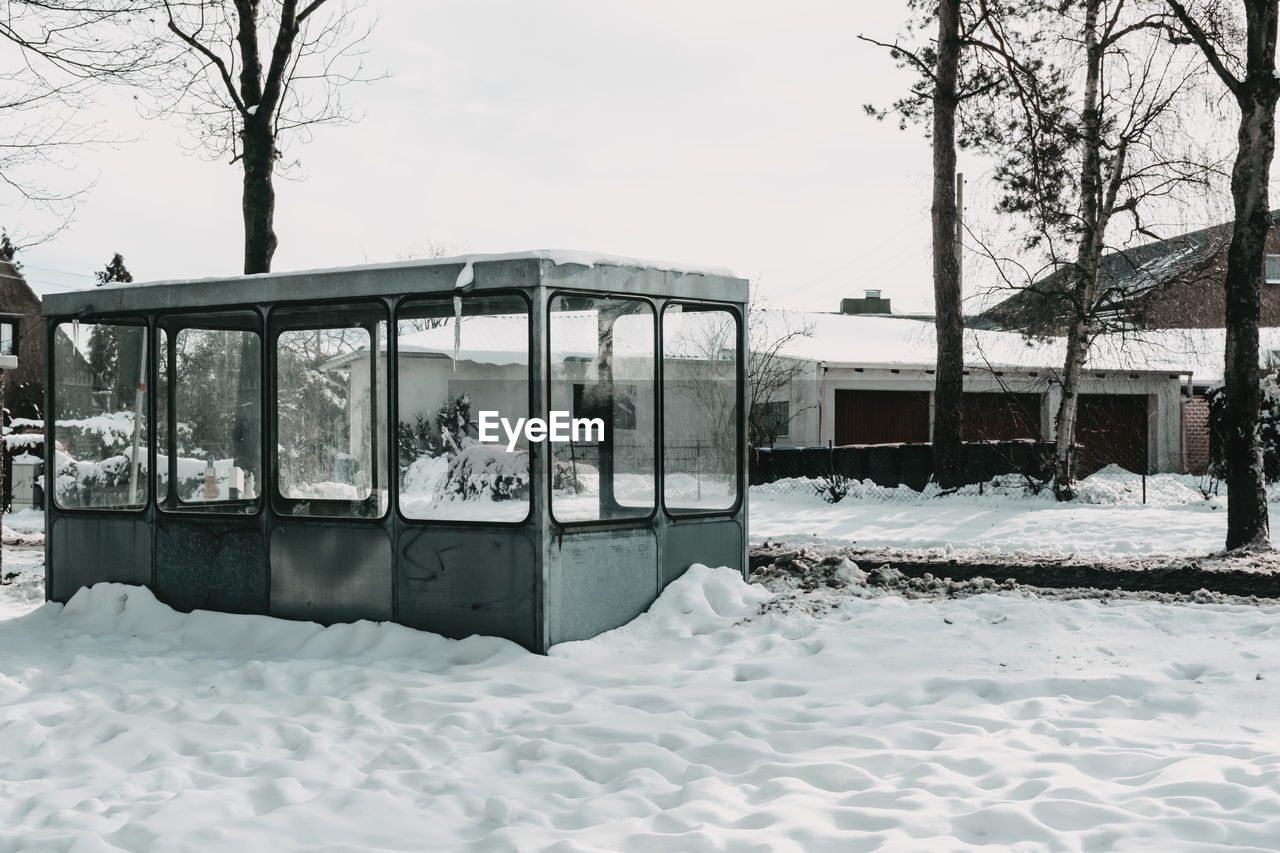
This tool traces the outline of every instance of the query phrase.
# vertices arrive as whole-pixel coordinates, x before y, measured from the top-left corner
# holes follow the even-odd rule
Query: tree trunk
[[[4,508],[4,495],[6,486],[5,473],[5,460],[7,453],[7,446],[2,437],[3,429],[0,429],[0,519]],[[0,427],[3,427],[5,376],[5,371],[0,368]],[[0,543],[0,580],[3,580],[3,545]],[[54,476],[47,475],[46,482],[54,482]],[[53,454],[45,453],[45,457],[49,459],[55,458]],[[46,467],[51,469],[53,467],[47,463]]]
[[[244,274],[269,273],[278,241],[273,227],[275,198],[273,175],[275,160],[275,146],[270,127],[255,115],[246,122],[243,138],[243,180],[242,209],[244,228]]]
[[[1260,75],[1251,63],[1250,74],[1236,96],[1242,113],[1238,136],[1239,147],[1231,178],[1235,217],[1225,280],[1225,411],[1223,444],[1228,500],[1226,548],[1230,550],[1251,546],[1266,546],[1269,542],[1269,523],[1261,445],[1258,434],[1260,396],[1259,385],[1259,350],[1260,284],[1264,272],[1265,240],[1271,225],[1267,182],[1274,153],[1277,82],[1270,74]],[[1271,66],[1274,62],[1275,18],[1271,22]]]
[[[1091,318],[1096,297],[1098,266],[1107,219],[1107,212],[1103,197],[1100,100],[1103,48],[1098,39],[1098,19],[1101,0],[1087,0],[1084,30],[1086,73],[1081,119],[1081,155],[1079,224],[1081,233],[1072,272],[1070,291],[1071,316],[1062,379],[1062,396],[1056,421],[1054,471],[1054,494],[1060,502],[1074,498],[1074,451],[1079,383],[1088,353]],[[1111,172],[1113,181],[1120,175],[1118,163]]]
[[[1061,397],[1056,418],[1054,469],[1054,494],[1058,501],[1071,500],[1075,496],[1074,483],[1075,470],[1074,443],[1076,428],[1080,377],[1087,357],[1088,343],[1086,323],[1082,317],[1076,317],[1068,328],[1066,355],[1061,383]]]
[[[960,0],[940,0],[938,12],[939,18],[938,52],[933,100],[933,194],[931,212],[933,275],[936,323],[936,363],[932,444],[934,475],[943,488],[952,488],[963,483],[964,464],[961,437],[963,394],[963,329],[960,261],[956,239],[958,213],[955,196],[956,173],[955,120],[957,108],[957,71],[960,49],[959,38]]]
[[[251,129],[247,124],[244,137],[242,209],[244,228],[244,274],[269,273],[278,241],[273,227],[275,195],[272,181],[275,157],[274,139],[269,126],[261,125]],[[262,426],[260,365],[266,361],[263,345],[254,335],[244,335],[240,345],[234,436],[238,455],[248,449],[238,464],[254,472],[256,494],[262,495],[266,486],[266,472],[261,470],[261,457],[258,451]],[[254,364],[258,369],[249,369]]]

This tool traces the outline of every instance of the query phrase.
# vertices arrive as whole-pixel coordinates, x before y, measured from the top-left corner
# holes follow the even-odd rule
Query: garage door
[[[1083,478],[1111,463],[1135,473],[1145,473],[1148,469],[1148,415],[1146,395],[1125,395],[1081,394],[1078,403],[1076,443],[1082,446],[1077,459],[1076,477]]]
[[[834,428],[836,445],[902,443],[923,443],[929,441],[929,393],[925,391],[893,391],[835,390],[835,421]]]
[[[992,392],[988,393],[965,393],[962,430],[962,439],[967,442],[1024,439],[1038,439],[1040,435],[1040,394]]]

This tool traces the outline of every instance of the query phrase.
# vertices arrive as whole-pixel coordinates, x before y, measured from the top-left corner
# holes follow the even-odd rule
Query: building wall
[[[1208,400],[1202,396],[1183,399],[1183,414],[1185,455],[1183,472],[1198,475],[1206,474],[1210,460],[1209,411]]]
[[[1149,328],[1224,328],[1225,296],[1224,285],[1227,263],[1227,250],[1224,246],[1206,269],[1181,281],[1163,287],[1148,300],[1143,311],[1143,325]],[[1262,326],[1280,326],[1280,284],[1267,284],[1263,281],[1260,288]],[[1273,227],[1267,236],[1266,249],[1267,254],[1280,254],[1280,227]]]
[[[18,367],[11,371],[0,371],[0,379],[4,384],[4,407],[8,409],[11,417],[40,419],[43,406],[44,364],[43,330],[40,301],[11,263],[0,260],[0,312],[22,315],[18,331],[19,336]]]
[[[1146,399],[1147,457],[1150,472],[1181,471],[1183,466],[1181,380],[1177,375],[1159,374],[1091,373],[1081,379],[1080,394],[1138,395]],[[922,368],[820,367],[816,385],[821,402],[817,417],[803,422],[804,432],[795,423],[788,441],[778,446],[813,446],[835,441],[836,392],[843,390],[911,391],[933,393],[935,382],[934,372]],[[1054,421],[1060,400],[1059,386],[1050,381],[1051,371],[1008,370],[1004,371],[970,370],[963,389],[968,393],[998,393],[1033,394],[1039,396],[1041,436],[1047,441],[1054,438]]]

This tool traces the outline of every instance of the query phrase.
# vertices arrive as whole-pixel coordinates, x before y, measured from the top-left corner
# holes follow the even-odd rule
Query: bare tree
[[[945,489],[962,484],[964,473],[962,434],[964,355],[963,299],[958,237],[958,212],[955,194],[957,162],[957,122],[965,101],[995,97],[1006,82],[981,39],[991,19],[1021,13],[1028,5],[1023,2],[970,2],[966,0],[911,0],[912,19],[906,25],[908,39],[919,37],[936,17],[935,41],[918,48],[885,43],[861,36],[863,40],[887,48],[903,67],[912,67],[919,76],[909,96],[896,102],[889,112],[867,106],[866,110],[879,119],[891,111],[901,114],[904,122],[930,119],[933,165],[931,229],[936,338],[936,362],[932,446],[934,476]],[[967,138],[963,127],[959,137]]]
[[[181,56],[154,81],[165,97],[159,114],[182,118],[208,153],[242,164],[242,216],[245,234],[243,271],[247,274],[269,272],[278,241],[274,226],[275,197],[274,176],[282,161],[283,138],[305,133],[316,124],[346,123],[351,117],[341,97],[346,84],[369,79],[364,72],[361,48],[370,28],[358,24],[354,8],[338,0],[232,0],[161,0],[160,12]]]
[[[0,41],[13,47],[0,62],[0,201],[5,209],[22,212],[27,223],[18,239],[27,246],[46,239],[66,225],[87,185],[84,181],[67,182],[63,176],[74,169],[74,155],[86,147],[117,141],[94,122],[82,119],[97,90],[105,84],[128,83],[158,64],[156,40],[143,37],[126,39],[110,37],[124,32],[139,4],[133,0],[103,0],[89,5],[79,0],[12,0],[0,7]]]
[[[1009,80],[1007,104],[991,103],[983,122],[990,132],[980,141],[1003,157],[995,173],[1003,192],[999,207],[1032,226],[1023,245],[1044,252],[1056,276],[1053,293],[1066,325],[1066,354],[1060,380],[1061,397],[1056,417],[1054,489],[1059,500],[1074,496],[1074,455],[1080,379],[1093,338],[1104,329],[1109,301],[1099,287],[1099,268],[1114,218],[1128,213],[1127,235],[1155,236],[1144,225],[1143,214],[1151,204],[1193,187],[1201,192],[1208,182],[1211,166],[1186,151],[1179,114],[1201,69],[1168,36],[1170,23],[1160,6],[1148,0],[1073,0],[1058,7],[1059,14],[1036,24],[1052,26],[1053,40],[1033,50],[1024,34],[992,18],[988,41],[1003,63]],[[1047,49],[1052,63],[1034,63],[1024,57]]]
[[[305,135],[317,124],[348,122],[351,116],[341,96],[347,83],[366,80],[361,51],[370,26],[360,24],[357,8],[339,0],[71,0],[10,0],[5,17],[0,17],[0,37],[20,46],[27,63],[15,71],[29,88],[16,97],[0,98],[0,109],[45,107],[50,100],[69,102],[103,80],[139,85],[152,97],[157,116],[181,119],[206,153],[241,163],[245,274],[269,271],[278,240],[274,228],[275,193],[273,179],[282,166],[285,139]],[[48,156],[49,138],[67,138],[67,126],[54,121],[18,137],[21,151],[28,157]]]
[[[800,401],[795,392],[797,383],[806,368],[806,361],[787,355],[787,349],[799,339],[812,337],[815,328],[811,322],[790,322],[784,314],[769,311],[761,298],[753,295],[748,307],[748,335],[749,347],[746,395],[748,407],[748,440],[751,447],[772,446],[781,430],[813,405]],[[786,402],[786,414],[780,418],[778,404]],[[791,405],[798,400],[802,405]]]
[[[939,0],[936,75],[933,102],[933,179],[931,214],[933,278],[935,301],[936,362],[932,447],[934,474],[941,487],[952,488],[961,485],[965,477],[961,430],[963,419],[963,379],[964,357],[961,263],[957,239],[958,215],[955,192],[957,167],[955,115],[959,105],[960,18],[961,0]]]
[[[1269,522],[1259,430],[1259,350],[1260,284],[1264,273],[1266,236],[1271,225],[1268,183],[1275,147],[1275,116],[1280,87],[1276,66],[1278,0],[1242,0],[1245,28],[1243,58],[1236,51],[1240,45],[1234,19],[1225,13],[1221,3],[1189,3],[1167,0],[1170,9],[1232,96],[1239,108],[1238,147],[1231,178],[1234,218],[1225,282],[1225,407],[1227,416],[1222,435],[1228,497],[1227,550],[1269,545]]]

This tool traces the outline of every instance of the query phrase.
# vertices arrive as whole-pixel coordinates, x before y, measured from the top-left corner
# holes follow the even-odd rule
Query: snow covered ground
[[[1013,596],[911,602],[864,591],[771,592],[724,569],[697,568],[672,586],[648,613],[616,632],[537,657],[501,640],[450,641],[391,625],[318,626],[256,617],[170,611],[140,588],[108,584],[0,623],[0,848],[36,850],[681,850],[786,851],[927,850],[1273,850],[1280,833],[1280,607],[1050,600]]]
[[[806,480],[787,480],[751,488],[750,531],[752,543],[784,541],[789,544],[855,544],[864,548],[942,549],[973,553],[1068,555],[1121,558],[1138,555],[1202,555],[1222,551],[1226,530],[1226,496],[1204,495],[1205,480],[1189,475],[1160,474],[1147,477],[1145,505],[1142,501],[1142,478],[1111,465],[1083,481],[1076,501],[1058,504],[1047,489],[1032,495],[1020,478],[1009,478],[995,485],[971,486],[945,496],[922,495],[907,488],[886,489],[867,482],[855,484],[849,495],[835,505],[823,501]]]
[[[81,591],[68,605],[42,604],[40,548],[6,546],[3,569],[18,576],[0,589],[0,849],[102,851],[126,850],[761,851],[954,850],[1276,850],[1280,819],[1280,605],[1172,604],[1140,600],[1047,600],[1018,591],[956,599],[907,600],[863,587],[852,567],[837,574],[851,584],[803,592],[776,578],[769,589],[724,569],[694,568],[637,621],[591,641],[561,645],[544,658],[492,637],[454,641],[392,625],[321,626],[258,617],[169,610],[142,588],[108,584]],[[803,495],[753,495],[753,533],[825,521],[824,535],[865,544],[864,523],[925,541],[924,525],[933,523],[946,543],[984,513],[1004,513],[1009,548],[1068,540],[1057,528],[1073,512],[1100,512],[1086,541],[1099,548],[1125,528],[1137,541],[1168,543],[1176,516],[1220,520],[1224,508],[1174,503],[1127,506],[1123,485],[1110,484],[1111,504],[1068,507],[998,492],[927,499],[899,494],[847,499],[834,507]],[[5,526],[30,538],[42,533],[34,520],[6,516]],[[1208,527],[1198,534],[1212,551],[1220,540]]]

